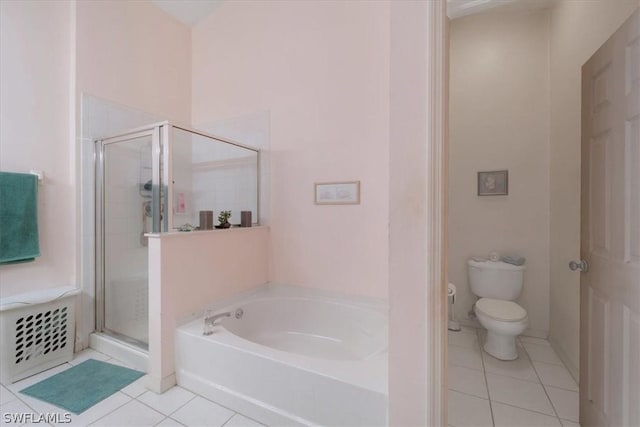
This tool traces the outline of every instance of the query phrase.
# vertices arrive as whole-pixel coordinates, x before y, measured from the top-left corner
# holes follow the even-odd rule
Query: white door
[[[588,262],[588,272],[581,275],[580,419],[582,426],[640,426],[640,14],[637,10],[620,29],[605,43],[582,68],[582,154],[581,257]]]

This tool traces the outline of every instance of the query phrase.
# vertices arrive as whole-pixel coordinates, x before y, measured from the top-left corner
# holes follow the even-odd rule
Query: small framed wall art
[[[498,171],[480,171],[477,175],[477,192],[478,196],[489,196],[508,195],[508,170],[502,170]]]
[[[349,181],[347,182],[339,182],[315,183],[315,204],[320,205],[335,205],[356,204],[360,204],[360,181]]]

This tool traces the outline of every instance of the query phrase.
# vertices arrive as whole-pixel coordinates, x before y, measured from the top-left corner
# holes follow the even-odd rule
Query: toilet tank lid
[[[521,271],[525,269],[525,265],[518,266],[506,263],[502,261],[492,261],[488,260],[484,261],[476,261],[473,259],[469,259],[468,264],[469,266],[483,269],[498,270],[517,271]]]

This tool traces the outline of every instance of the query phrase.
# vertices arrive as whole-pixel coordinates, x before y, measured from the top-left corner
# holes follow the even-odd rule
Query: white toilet
[[[487,353],[501,360],[513,360],[518,358],[515,338],[523,332],[529,324],[526,310],[513,301],[520,295],[523,285],[523,281],[525,267],[512,265],[501,261],[476,261],[472,259],[468,261],[469,280],[471,291],[480,298],[473,307],[479,322],[488,332],[484,348]]]

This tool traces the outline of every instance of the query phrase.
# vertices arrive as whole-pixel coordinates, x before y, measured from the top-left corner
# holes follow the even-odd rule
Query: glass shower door
[[[159,193],[154,185],[154,163],[154,132],[98,141],[97,222],[99,248],[97,264],[103,264],[97,275],[97,329],[142,348],[148,348],[148,262],[147,239],[144,234],[154,231],[154,216],[159,216]],[[159,224],[159,218],[155,223],[156,228]]]

